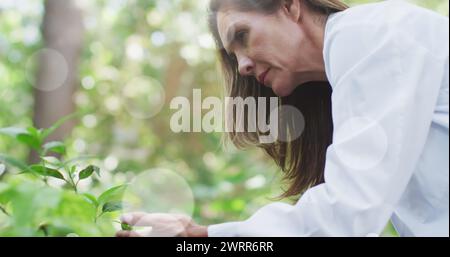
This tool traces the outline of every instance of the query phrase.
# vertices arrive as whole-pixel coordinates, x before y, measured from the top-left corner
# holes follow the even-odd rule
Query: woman
[[[400,236],[449,236],[449,147],[448,76],[449,22],[447,18],[403,2],[389,1],[349,8],[337,0],[211,0],[210,26],[218,46],[227,81],[229,96],[280,96],[283,102],[298,107],[305,119],[305,129],[300,137],[290,142],[278,142],[271,144],[258,144],[258,133],[230,133],[231,141],[241,147],[252,144],[262,147],[283,170],[291,184],[284,196],[301,196],[295,205],[275,203],[263,207],[247,220],[207,226],[196,225],[189,218],[160,214],[127,214],[122,217],[123,221],[131,224],[150,225],[162,235],[167,232],[185,236],[365,236],[381,233],[390,218]],[[284,116],[281,121],[289,129],[292,117]],[[139,235],[134,232],[120,231],[119,236]]]

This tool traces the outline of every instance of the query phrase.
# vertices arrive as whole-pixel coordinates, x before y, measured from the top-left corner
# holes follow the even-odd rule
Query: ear
[[[303,7],[299,2],[303,0],[285,0],[283,5],[282,8],[285,14],[287,14],[293,21],[297,22],[301,20],[302,15],[302,11]]]

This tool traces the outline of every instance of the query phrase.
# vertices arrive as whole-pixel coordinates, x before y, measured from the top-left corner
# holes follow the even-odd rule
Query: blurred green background
[[[63,138],[69,147],[68,155],[93,155],[99,157],[104,187],[110,186],[127,181],[140,172],[152,168],[167,168],[182,176],[188,183],[195,197],[194,219],[201,224],[210,224],[245,219],[261,206],[268,203],[281,193],[280,172],[271,161],[257,149],[238,151],[232,148],[224,149],[221,145],[221,133],[172,133],[169,126],[169,118],[174,111],[169,109],[169,100],[176,96],[191,97],[193,88],[202,88],[202,96],[222,96],[222,86],[213,41],[206,27],[206,0],[86,0],[62,1],[22,0],[0,0],[0,127],[36,125],[46,127],[63,115],[76,111],[85,111],[86,115],[62,128],[54,138],[59,139]],[[48,80],[49,71],[42,68],[36,58],[44,47],[57,49],[67,58],[66,69],[57,62],[48,65],[58,72],[57,76],[68,77],[61,88],[51,93],[34,90],[38,84]],[[24,159],[33,159],[26,148],[5,137],[0,137],[0,151]],[[416,0],[411,1],[448,16],[448,0]],[[144,98],[160,87],[164,88],[165,102],[159,114],[149,117],[160,106],[156,104],[160,99]],[[355,0],[345,2],[354,5],[375,1]],[[383,235],[390,236],[396,233],[389,225]],[[151,85],[138,89],[129,86],[138,84]]]

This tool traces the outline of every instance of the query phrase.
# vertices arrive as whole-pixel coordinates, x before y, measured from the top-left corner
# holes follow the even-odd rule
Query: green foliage
[[[95,166],[91,165],[88,166],[88,167],[79,172],[79,180],[82,180],[87,178],[91,176],[94,172],[95,171],[99,176],[99,168]]]
[[[19,174],[10,174],[4,182],[0,182],[0,236],[66,236],[70,235],[91,236],[102,236],[107,235],[112,236],[114,232],[112,217],[100,219],[106,213],[117,214],[122,208],[121,198],[126,185],[115,186],[102,193],[98,198],[87,192],[79,194],[78,182],[91,178],[95,174],[100,175],[98,166],[90,165],[77,172],[78,168],[82,164],[71,164],[74,162],[63,160],[66,147],[63,142],[56,142],[42,143],[63,122],[59,121],[49,129],[40,130],[30,127],[26,129],[9,127],[0,130],[0,134],[11,137],[39,153],[40,163],[28,165],[21,161],[10,156],[0,155],[0,160],[8,165],[6,167],[14,167],[19,170]],[[64,182],[63,186],[49,186],[50,177]],[[59,158],[45,155],[51,152],[60,154]],[[65,117],[62,121],[68,120]]]
[[[123,205],[122,202],[106,202],[102,207],[102,212],[104,213],[118,211],[123,209]]]

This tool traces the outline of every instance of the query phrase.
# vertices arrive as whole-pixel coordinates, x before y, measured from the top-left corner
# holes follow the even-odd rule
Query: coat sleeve
[[[327,150],[325,170],[325,182],[306,191],[294,205],[277,202],[264,206],[248,219],[244,221],[212,225],[208,227],[209,236],[364,236],[381,233],[391,216],[413,173],[425,143],[430,126],[440,86],[445,73],[445,64],[448,60],[448,53],[438,57],[412,37],[390,27],[373,26],[370,24],[347,25],[328,33],[324,51],[327,75],[333,88],[332,101],[334,130],[332,143]]]

